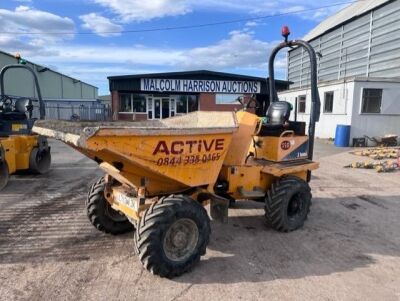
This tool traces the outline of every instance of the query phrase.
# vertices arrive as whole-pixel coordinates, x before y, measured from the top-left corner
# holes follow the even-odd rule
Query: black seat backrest
[[[19,98],[21,99],[17,99],[14,104],[14,110],[15,112],[24,113],[31,112],[33,109],[32,100],[28,98]]]
[[[275,102],[272,102],[269,107],[266,114],[267,120],[267,124],[274,125],[282,125],[286,123],[289,119],[292,108],[292,106],[289,102],[283,101],[279,101]]]

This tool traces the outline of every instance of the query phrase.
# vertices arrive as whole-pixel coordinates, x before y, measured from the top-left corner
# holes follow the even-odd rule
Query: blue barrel
[[[336,133],[334,142],[335,146],[340,147],[349,147],[350,135],[350,130],[351,126],[349,125],[342,125],[338,124],[336,128]]]

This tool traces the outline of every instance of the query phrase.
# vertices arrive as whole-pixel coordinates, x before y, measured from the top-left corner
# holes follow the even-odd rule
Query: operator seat
[[[272,102],[269,107],[266,114],[267,121],[266,126],[269,127],[283,127],[288,122],[292,108],[292,106],[289,102],[283,101],[278,101],[276,102]]]
[[[33,109],[32,100],[28,98],[21,98],[16,100],[15,99],[14,107],[12,111],[6,111],[1,114],[1,119],[11,121],[20,121],[28,119],[26,113],[30,113]]]
[[[20,98],[15,101],[14,110],[16,112],[25,113],[29,113],[33,111],[33,104],[31,99],[29,98]]]
[[[260,131],[259,136],[280,136],[283,132],[288,130],[292,130],[296,133],[300,133],[303,132],[303,128],[299,128],[299,123],[289,121],[290,115],[293,108],[289,102],[283,101],[277,101],[271,103],[266,113],[265,122],[264,122]]]

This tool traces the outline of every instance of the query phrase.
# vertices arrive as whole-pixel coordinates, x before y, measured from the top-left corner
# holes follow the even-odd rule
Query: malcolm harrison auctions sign
[[[253,81],[229,81],[207,80],[197,80],[175,79],[153,79],[141,78],[141,91],[162,92],[192,92],[198,93],[203,92],[207,93],[208,92],[214,93],[247,94],[260,93],[262,83]]]

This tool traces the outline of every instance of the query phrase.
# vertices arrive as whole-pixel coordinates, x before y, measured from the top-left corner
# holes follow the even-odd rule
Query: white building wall
[[[340,83],[327,86],[323,86],[319,88],[319,92],[321,103],[321,116],[319,121],[316,126],[316,137],[323,138],[334,138],[335,136],[336,127],[338,124],[351,125],[351,120],[353,105],[354,82],[348,82],[346,83]],[[306,95],[306,113],[297,113],[297,121],[306,122],[308,127],[310,118],[311,100],[311,91],[303,89],[304,90],[294,90],[284,91],[279,93],[279,99],[290,102],[295,109],[295,99],[301,95]],[[324,113],[324,96],[325,92],[334,92],[333,111],[332,113]],[[295,113],[293,111],[291,115],[291,120],[294,120]]]
[[[372,137],[381,137],[387,134],[394,134],[400,136],[400,82],[359,81],[355,81],[327,84],[319,87],[319,91],[321,103],[321,115],[320,120],[316,126],[316,136],[320,138],[334,138],[336,130],[337,124],[351,125],[351,131],[350,138],[361,137],[365,135]],[[380,114],[362,114],[361,111],[363,88],[375,88],[383,90],[382,97],[382,110]],[[295,108],[295,99],[301,95],[306,95],[306,113],[297,113],[298,121],[309,123],[311,103],[311,90],[299,89],[280,92],[279,95],[280,100],[289,101]],[[334,91],[333,113],[324,113],[324,93]],[[291,120],[294,120],[294,111],[291,116]]]
[[[400,83],[370,82],[355,82],[355,86],[353,108],[353,113],[351,125],[351,137],[363,137],[364,135],[380,137],[389,134],[394,134],[400,136]],[[361,111],[363,88],[372,88],[383,89],[381,113],[379,114],[362,114]]]

